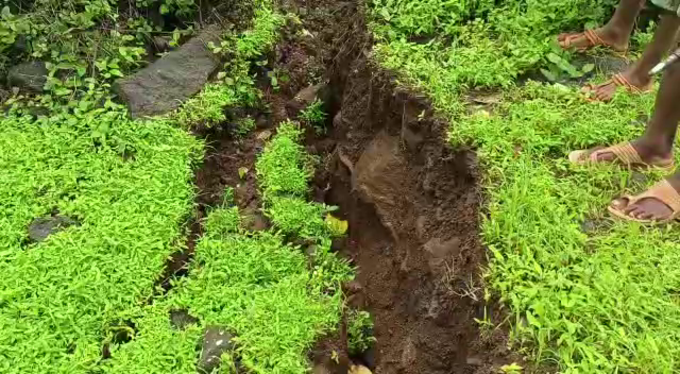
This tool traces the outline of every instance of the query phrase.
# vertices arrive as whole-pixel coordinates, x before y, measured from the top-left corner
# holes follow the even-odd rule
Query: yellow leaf
[[[249,170],[249,169],[245,167],[242,167],[238,169],[238,171],[240,179],[244,179]]]
[[[353,365],[350,367],[349,374],[372,374],[372,373],[369,369],[364,366],[360,365]]]
[[[331,231],[333,235],[337,236],[341,236],[347,233],[348,229],[348,222],[339,219],[335,217],[330,214],[326,215],[326,223],[328,227]]]

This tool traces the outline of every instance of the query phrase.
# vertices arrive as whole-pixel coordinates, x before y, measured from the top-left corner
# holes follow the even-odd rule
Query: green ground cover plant
[[[297,190],[282,190],[274,181],[287,182],[281,177],[287,175],[309,181],[303,160],[308,157],[299,143],[301,131],[295,123],[282,123],[277,135],[270,141],[258,162],[258,177],[267,200],[286,199],[285,209],[268,208],[267,213],[275,224],[274,230],[268,232],[250,233],[241,228],[238,208],[229,206],[229,201],[211,212],[204,223],[205,234],[196,247],[196,254],[191,264],[189,277],[177,280],[169,294],[154,301],[154,305],[140,309],[133,321],[140,329],[134,341],[116,346],[112,351],[112,360],[106,364],[107,372],[118,373],[132,367],[134,373],[186,373],[195,370],[195,346],[206,326],[224,326],[235,335],[233,351],[223,355],[222,372],[232,372],[235,362],[253,373],[303,373],[308,366],[306,352],[321,334],[337,328],[343,310],[341,284],[352,278],[352,270],[347,262],[331,252],[331,239],[336,233],[327,229],[322,217],[325,210],[322,205],[305,201],[304,196],[308,188],[306,184]],[[183,330],[171,326],[168,316],[172,310],[186,310],[198,320]],[[313,254],[299,246],[285,243],[285,238],[293,235],[313,242]],[[366,317],[362,315],[360,327],[366,326]],[[361,336],[359,342],[364,344],[369,338]],[[293,160],[293,162],[274,162],[278,160]],[[313,213],[319,220],[310,219]]]
[[[325,134],[326,130],[324,121],[328,118],[324,108],[324,104],[320,99],[316,99],[306,107],[306,108],[302,110],[299,116],[300,120],[310,126],[314,128],[315,132],[319,135]]]
[[[237,105],[247,107],[253,107],[257,105],[262,93],[255,87],[255,81],[250,68],[252,64],[262,58],[265,53],[270,50],[277,40],[279,28],[284,24],[287,18],[274,10],[268,1],[258,1],[252,28],[236,36],[227,34],[219,46],[212,45],[213,51],[227,59],[223,71],[218,74],[216,81],[208,84],[201,93],[185,102],[182,106],[173,116],[182,126],[189,127],[199,125],[211,127],[224,122],[227,118],[225,114],[225,108]]]
[[[163,121],[130,121],[124,107],[118,106],[77,121],[56,114],[36,120],[29,115],[9,114],[0,121],[0,145],[3,150],[0,156],[0,267],[5,275],[0,282],[0,373],[86,373],[94,369],[101,358],[102,343],[111,325],[125,320],[130,310],[153,294],[155,280],[162,271],[167,257],[182,246],[184,234],[181,228],[192,212],[194,191],[190,183],[195,165],[202,153],[202,143]],[[55,210],[80,222],[38,244],[27,244],[28,227],[35,218],[49,216]],[[94,137],[89,121],[109,127],[106,138]],[[132,157],[127,159],[120,153],[122,144]]]
[[[677,230],[672,227],[645,228],[636,224],[611,220],[605,210],[611,199],[625,192],[637,192],[659,179],[662,175],[633,173],[612,167],[574,167],[565,159],[568,151],[629,140],[640,134],[653,105],[654,93],[634,97],[620,92],[610,104],[586,102],[576,87],[530,82],[518,86],[516,78],[524,72],[545,68],[561,61],[548,56],[552,53],[567,62],[571,57],[550,42],[557,33],[581,29],[604,21],[613,4],[576,0],[552,2],[514,1],[492,6],[484,2],[457,2],[372,0],[373,29],[378,39],[374,54],[382,66],[396,71],[401,82],[427,93],[440,113],[451,121],[449,139],[454,147],[472,145],[479,154],[487,200],[483,214],[482,235],[491,259],[485,273],[489,294],[499,295],[510,308],[511,341],[535,363],[556,366],[564,373],[604,373],[619,372],[676,373],[680,354],[680,320],[678,312]],[[480,108],[467,102],[463,96],[469,88],[493,88],[499,101]]]
[[[10,110],[0,121],[0,182],[0,266],[7,275],[0,284],[0,373],[184,373],[196,371],[197,350],[205,327],[212,324],[226,325],[235,336],[233,355],[223,355],[222,372],[230,372],[237,364],[259,373],[298,373],[307,370],[305,352],[320,334],[336,327],[341,311],[340,282],[351,278],[351,268],[330,251],[331,236],[337,235],[322,218],[328,209],[324,206],[309,230],[294,225],[308,225],[299,215],[322,206],[305,202],[307,182],[295,196],[298,211],[287,208],[267,210],[277,230],[256,234],[243,231],[237,209],[227,204],[212,211],[204,224],[206,234],[197,245],[189,276],[175,281],[172,290],[164,295],[155,286],[169,255],[184,248],[187,233],[184,228],[194,211],[193,171],[204,154],[204,143],[189,135],[185,125],[199,121],[216,124],[226,105],[250,106],[259,98],[248,69],[275,42],[278,29],[287,18],[274,10],[270,1],[259,1],[252,28],[237,35],[225,35],[227,51],[216,51],[234,60],[202,94],[172,117],[133,121],[111,93],[109,83],[141,66],[143,33],[149,32],[147,25],[134,19],[135,32],[125,33],[113,1],[36,1],[23,8],[13,3],[3,9],[0,27],[1,49],[15,53],[16,37],[28,38],[28,49],[15,56],[21,60],[37,58],[47,61],[51,77],[42,95],[31,97],[16,96],[6,103]],[[56,214],[70,217],[77,223],[39,243],[28,242],[28,226],[36,219]],[[137,6],[159,7],[162,13],[187,14],[195,9],[194,2],[168,0],[135,2]],[[178,308],[186,309],[200,319],[182,330],[171,326],[168,314]],[[286,243],[284,232],[315,242],[312,263],[305,254],[305,248]],[[260,174],[263,180],[276,180],[270,175],[282,172],[274,166]],[[244,118],[239,131],[250,131],[255,123]],[[42,43],[52,43],[52,53],[40,54]],[[287,196],[263,188],[263,193],[283,200]],[[203,117],[190,117],[186,110],[200,110]]]

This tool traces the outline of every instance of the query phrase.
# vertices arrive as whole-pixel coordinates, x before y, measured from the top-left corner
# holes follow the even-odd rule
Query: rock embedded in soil
[[[322,83],[315,85],[311,85],[303,89],[296,94],[296,96],[285,105],[289,115],[295,117],[301,111],[311,104],[314,100],[318,99],[325,103],[327,101],[329,94],[328,86]]]
[[[270,227],[270,223],[268,219],[258,209],[248,207],[242,213],[242,223],[244,228],[250,231],[262,231],[266,230]]]
[[[188,310],[182,309],[175,309],[170,311],[170,321],[172,326],[180,330],[186,329],[189,325],[198,323],[199,320],[195,317],[189,314]]]
[[[138,118],[163,114],[178,108],[182,102],[199,92],[220,65],[220,61],[207,45],[211,42],[218,43],[221,38],[222,31],[219,25],[212,25],[207,27],[197,36],[193,38],[176,50],[169,53],[152,64],[133,75],[122,79],[116,82],[115,89],[122,99],[128,103],[132,117]]]
[[[56,216],[37,218],[31,223],[28,230],[29,232],[29,237],[32,242],[40,242],[48,238],[49,236],[64,230],[71,226],[77,225],[77,221],[65,216],[57,215]]]
[[[36,93],[42,92],[47,79],[48,72],[45,63],[41,61],[32,61],[19,64],[12,67],[8,70],[7,79],[7,83],[9,87],[15,87],[21,90]]]
[[[226,328],[219,326],[208,326],[204,333],[200,358],[197,367],[199,373],[203,374],[207,374],[211,373],[221,365],[221,355],[226,352],[231,351],[234,347],[231,341],[233,337]]]

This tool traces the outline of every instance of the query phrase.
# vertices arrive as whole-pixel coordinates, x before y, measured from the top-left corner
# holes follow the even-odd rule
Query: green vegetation
[[[316,133],[320,135],[326,133],[325,123],[326,117],[327,119],[327,114],[324,109],[324,103],[317,98],[302,111],[299,116],[300,120],[307,124],[311,126],[315,129]]]
[[[376,339],[372,336],[373,330],[373,321],[369,313],[365,311],[355,310],[351,309],[347,314],[347,329],[349,354],[359,354],[368,350],[372,346]]]
[[[638,191],[657,180],[661,175],[649,175],[645,178],[617,168],[572,167],[565,158],[569,151],[628,140],[640,134],[644,126],[639,120],[651,112],[654,94],[634,97],[620,92],[610,104],[586,102],[575,87],[530,82],[518,88],[515,79],[525,71],[548,70],[570,60],[570,54],[559,50],[551,40],[560,32],[576,30],[602,22],[611,11],[611,4],[586,0],[504,2],[501,6],[482,1],[462,2],[372,0],[373,28],[379,42],[375,47],[377,59],[387,68],[398,70],[401,81],[428,93],[437,109],[451,120],[450,140],[454,146],[467,144],[476,147],[485,174],[482,182],[488,197],[483,219],[483,239],[489,250],[490,263],[486,273],[488,287],[511,307],[512,341],[538,363],[557,366],[564,373],[600,373],[623,372],[667,373],[677,371],[680,354],[680,320],[677,291],[679,285],[677,231],[671,227],[649,228],[608,219],[606,205],[620,193]],[[467,88],[475,87],[505,88],[498,102],[479,109],[461,99]],[[428,39],[425,43],[410,42],[419,38]]]
[[[133,320],[140,329],[134,341],[116,347],[112,352],[113,357],[107,364],[105,372],[159,373],[185,373],[195,371],[196,346],[206,326],[216,325],[225,327],[234,334],[234,352],[222,356],[222,372],[234,372],[229,368],[237,361],[252,373],[301,373],[307,369],[306,352],[320,334],[335,328],[340,317],[341,294],[338,282],[346,280],[350,273],[349,267],[330,253],[323,261],[316,261],[310,270],[304,252],[299,248],[284,244],[281,236],[266,232],[254,234],[245,232],[239,225],[240,221],[237,208],[223,207],[212,211],[205,223],[206,233],[197,246],[189,277],[180,279],[169,294],[140,311],[141,316]],[[174,310],[186,310],[199,321],[182,330],[171,326],[167,315]]]
[[[34,120],[32,116],[11,114],[0,120],[0,146],[4,150],[0,156],[0,267],[6,276],[0,281],[0,349],[3,353],[0,369],[4,373],[85,373],[94,368],[100,360],[102,339],[111,325],[126,320],[134,307],[150,297],[154,291],[154,282],[163,269],[167,257],[183,245],[182,225],[191,213],[194,191],[190,184],[193,166],[201,155],[202,143],[162,121],[130,121],[124,108],[116,106],[105,112],[90,113],[82,119],[66,118],[56,114]],[[47,216],[55,209],[81,223],[36,244],[23,245],[27,237],[27,228],[35,218]],[[98,137],[91,127],[90,121],[108,129]],[[126,160],[122,150],[135,157]]]
[[[191,27],[166,34],[136,14],[151,8],[182,18],[198,9],[194,0],[138,0],[129,4],[129,14],[118,14],[116,0],[37,0],[3,7],[0,25],[0,73],[5,73],[8,61],[46,60],[49,77],[42,95],[13,97],[7,104],[11,109],[0,121],[0,182],[0,266],[6,275],[0,283],[0,373],[184,373],[197,371],[197,347],[207,326],[221,325],[234,334],[233,351],[222,356],[222,372],[233,372],[237,364],[254,373],[299,373],[307,370],[306,352],[319,335],[337,327],[341,311],[340,283],[351,277],[351,268],[330,251],[331,237],[339,233],[330,229],[322,217],[331,209],[304,201],[312,163],[268,166],[257,170],[262,181],[275,181],[284,172],[304,176],[294,195],[263,182],[263,194],[269,196],[267,213],[277,227],[273,232],[250,233],[241,228],[238,210],[230,205],[234,190],[226,189],[224,205],[211,211],[204,224],[205,235],[197,244],[187,277],[172,280],[171,290],[164,294],[155,286],[171,254],[184,249],[187,233],[184,227],[194,212],[193,170],[204,153],[204,143],[188,135],[187,128],[201,123],[209,127],[225,121],[224,107],[258,105],[259,95],[249,68],[271,48],[286,17],[275,11],[269,1],[257,1],[251,28],[237,35],[227,34],[215,51],[229,61],[215,82],[169,117],[133,122],[124,106],[117,104],[109,86],[116,79],[140,67],[151,35],[172,34],[172,45],[191,32]],[[58,213],[78,223],[35,244],[28,241],[28,230],[33,220]],[[197,319],[183,328],[173,327],[169,317],[176,310],[186,310]],[[312,257],[283,239],[302,236],[315,243]],[[244,135],[256,126],[252,118],[237,118],[236,135]],[[302,159],[311,161],[299,144],[288,144]],[[296,130],[284,126],[280,134],[293,134]],[[310,209],[319,214],[308,225]],[[261,159],[272,159],[267,150]]]
[[[253,107],[257,105],[261,94],[255,87],[254,77],[250,73],[250,64],[259,59],[273,46],[277,39],[277,32],[286,20],[284,16],[274,11],[268,2],[260,1],[260,8],[256,10],[252,28],[236,36],[227,35],[219,46],[212,45],[213,51],[217,54],[222,55],[228,60],[225,64],[225,70],[219,73],[216,81],[208,84],[197,96],[186,101],[180,109],[174,114],[174,118],[183,126],[189,127],[199,125],[210,127],[222,123],[226,120],[225,109],[236,105],[248,107]]]

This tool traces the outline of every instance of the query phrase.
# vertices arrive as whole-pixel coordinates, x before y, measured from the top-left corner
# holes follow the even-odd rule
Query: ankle
[[[656,136],[644,135],[632,143],[642,158],[661,158],[666,159],[672,157],[673,140],[665,136]]]
[[[598,30],[600,37],[613,43],[617,45],[623,46],[628,45],[631,31],[627,29],[611,24],[607,24]]]

